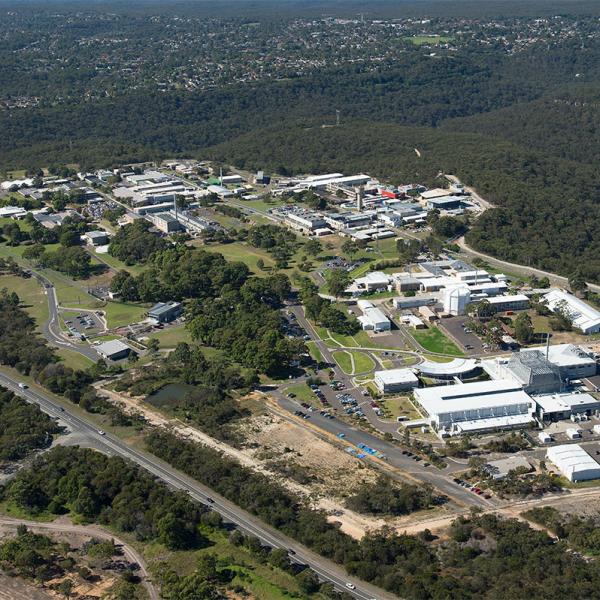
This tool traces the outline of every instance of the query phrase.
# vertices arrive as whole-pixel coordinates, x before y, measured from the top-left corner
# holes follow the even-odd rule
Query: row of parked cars
[[[487,492],[476,486],[474,486],[470,483],[466,481],[462,480],[458,478],[454,478],[453,480],[456,484],[466,488],[467,489],[476,494],[482,496],[487,499],[491,498],[491,494]]]

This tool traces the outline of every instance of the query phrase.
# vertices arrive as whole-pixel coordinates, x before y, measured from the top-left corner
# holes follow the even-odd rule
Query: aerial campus
[[[443,599],[600,598],[597,529],[600,522],[600,277],[596,225],[598,190],[592,135],[570,111],[584,108],[592,123],[595,62],[587,53],[600,52],[595,9],[574,1],[569,15],[539,1],[527,15],[516,5],[478,9],[459,2],[392,8],[374,3],[366,17],[358,7],[289,7],[275,20],[268,1],[253,7],[176,6],[159,9],[141,2],[133,13],[114,2],[89,12],[56,4],[56,12],[7,6],[0,58],[7,89],[0,88],[0,208],[0,599],[92,598],[117,600],[276,599]],[[13,76],[22,59],[31,90],[22,89]],[[547,155],[527,147],[536,136],[546,139]],[[581,155],[566,130],[578,126]]]

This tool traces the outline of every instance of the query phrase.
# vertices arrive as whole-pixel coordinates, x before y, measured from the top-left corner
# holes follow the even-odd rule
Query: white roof
[[[415,396],[429,414],[439,414],[459,410],[472,410],[476,409],[527,403],[531,402],[530,396],[523,391],[521,385],[507,380],[494,380],[488,381],[415,389]]]
[[[554,312],[563,303],[575,326],[585,332],[600,328],[600,312],[573,295],[559,289],[550,292],[544,296],[549,308]]]
[[[585,393],[574,393],[572,394],[558,394],[535,396],[535,401],[546,413],[559,412],[576,409],[578,407],[594,407],[600,405],[600,401],[589,394]]]
[[[388,284],[390,280],[390,276],[382,272],[374,271],[366,274],[366,275],[355,280],[357,284],[363,283],[364,284]]]
[[[475,369],[477,365],[476,361],[471,359],[456,358],[448,362],[438,362],[425,360],[416,367],[422,374],[433,376],[444,375],[448,376],[465,374]]]
[[[531,414],[517,414],[486,418],[467,421],[461,421],[453,423],[454,430],[466,433],[480,431],[484,429],[500,429],[508,427],[516,427],[529,424],[532,420]]]
[[[600,466],[579,444],[566,444],[564,445],[554,446],[547,449],[547,459],[557,466],[560,471],[571,480],[600,478]]]
[[[499,304],[507,302],[517,302],[528,301],[529,299],[528,297],[522,294],[518,294],[514,295],[509,295],[492,297],[485,299],[491,304]]]
[[[369,308],[363,309],[363,315],[358,319],[362,322],[366,321],[374,326],[382,324],[386,324],[390,322],[387,316],[379,309],[375,307]]]
[[[111,340],[97,345],[96,344],[95,348],[98,353],[108,356],[127,350],[131,349],[130,347],[119,340]]]
[[[448,189],[438,188],[433,188],[435,189],[428,190],[421,193],[421,197],[424,199],[430,199],[453,195],[452,191]]]
[[[375,379],[384,384],[390,385],[402,383],[418,383],[418,379],[411,369],[399,369],[395,369],[376,371],[374,374]]]
[[[22,215],[27,213],[23,208],[15,206],[5,206],[0,208],[0,217],[7,217],[17,215]]]
[[[548,360],[555,365],[566,367],[580,365],[588,365],[591,363],[595,363],[595,359],[591,356],[581,347],[573,344],[559,344],[549,346],[548,351]],[[538,348],[530,348],[521,350],[520,352],[543,351],[545,355],[545,348],[540,347]]]

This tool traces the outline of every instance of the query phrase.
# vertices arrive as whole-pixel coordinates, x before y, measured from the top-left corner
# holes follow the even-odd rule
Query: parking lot
[[[63,311],[61,314],[68,332],[74,335],[87,335],[91,333],[94,333],[103,329],[103,324],[98,315],[91,312],[70,312]]]
[[[458,316],[441,320],[439,324],[444,329],[453,337],[468,354],[479,355],[489,351],[483,345],[483,343],[475,333],[469,332],[468,328],[464,327],[470,318],[466,316]]]

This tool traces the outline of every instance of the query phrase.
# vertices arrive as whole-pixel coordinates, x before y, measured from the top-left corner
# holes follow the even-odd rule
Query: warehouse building
[[[533,420],[534,405],[532,400],[516,382],[504,380],[479,382],[414,389],[414,399],[428,416],[428,422],[441,438],[445,437],[491,430],[506,429],[525,426]]]
[[[573,295],[559,289],[553,290],[543,297],[550,310],[554,312],[561,311],[567,314],[572,321],[574,326],[582,331],[586,335],[600,332],[600,312]]]
[[[111,340],[94,346],[95,349],[102,358],[115,361],[125,358],[134,351],[129,346],[118,340]]]
[[[104,245],[108,243],[108,236],[107,232],[99,230],[94,231],[90,231],[84,234],[84,238],[88,244],[95,246],[100,246]]]
[[[419,383],[417,376],[409,369],[389,369],[391,370],[376,371],[374,374],[374,381],[380,392],[384,394],[393,393],[410,390],[417,387]]]
[[[391,330],[391,322],[384,313],[370,302],[365,300],[360,300],[356,303],[363,313],[358,319],[364,330],[371,330],[376,332],[387,331]]]
[[[572,482],[591,480],[600,478],[600,464],[596,461],[578,444],[565,444],[551,447],[547,449],[546,457],[548,461],[555,465],[562,474]]]

